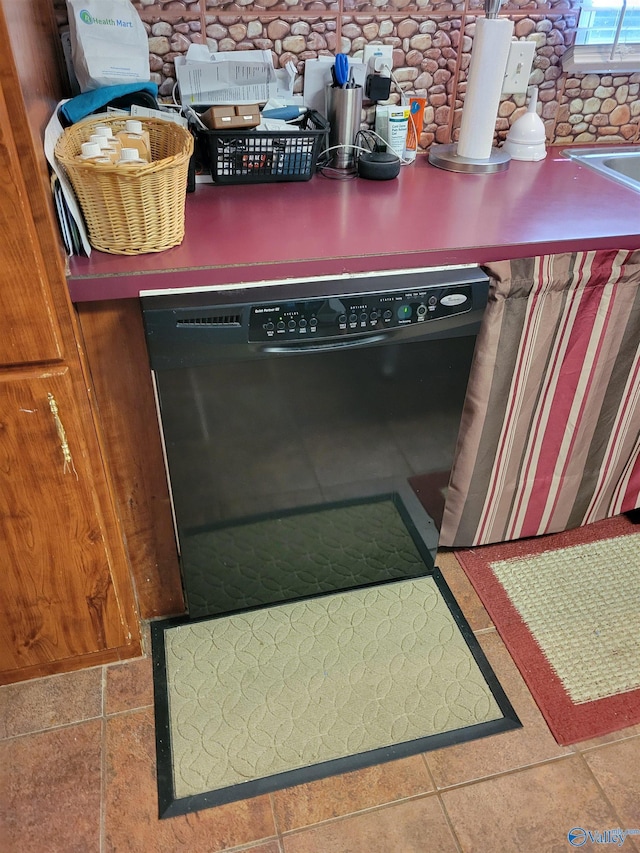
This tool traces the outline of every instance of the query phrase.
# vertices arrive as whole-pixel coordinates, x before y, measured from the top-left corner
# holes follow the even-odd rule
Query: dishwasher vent
[[[221,313],[219,314],[211,314],[206,316],[189,318],[178,319],[176,323],[176,327],[208,327],[231,326],[240,326],[242,321],[242,313]]]

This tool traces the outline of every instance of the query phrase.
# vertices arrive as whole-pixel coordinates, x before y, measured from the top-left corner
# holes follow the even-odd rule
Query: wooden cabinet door
[[[103,454],[84,357],[76,339],[77,325],[69,298],[41,140],[47,119],[60,94],[54,67],[56,60],[52,46],[58,38],[49,1],[23,2],[0,0],[0,42],[7,48],[0,53],[0,227],[3,239],[0,245],[0,684],[129,658],[141,653],[141,638],[128,557]]]
[[[62,358],[61,336],[55,313],[43,257],[39,250],[34,224],[28,204],[28,197],[14,138],[2,86],[0,84],[0,174],[2,178],[2,192],[0,200],[0,232],[2,239],[0,273],[0,366],[55,360]]]
[[[127,625],[129,614],[123,614],[111,571],[112,558],[96,493],[91,462],[69,368],[62,366],[38,370],[30,369],[0,375],[0,673],[0,681],[12,680],[11,671],[58,662],[128,645],[133,640]]]

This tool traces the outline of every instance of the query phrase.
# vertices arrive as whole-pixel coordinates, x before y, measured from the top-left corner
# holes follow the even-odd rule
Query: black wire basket
[[[292,131],[223,130],[198,130],[203,166],[210,168],[213,181],[218,184],[264,183],[283,181],[308,181],[315,172],[319,154],[326,148],[329,125],[326,119],[314,110],[308,110],[292,126]]]

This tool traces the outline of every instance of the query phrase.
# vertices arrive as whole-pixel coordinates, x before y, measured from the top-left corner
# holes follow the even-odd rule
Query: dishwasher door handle
[[[386,341],[390,337],[389,334],[379,334],[366,338],[350,339],[337,342],[333,341],[325,343],[311,344],[304,342],[296,343],[289,345],[268,345],[261,347],[261,352],[272,354],[303,353],[307,352],[311,353],[335,351],[352,349]]]

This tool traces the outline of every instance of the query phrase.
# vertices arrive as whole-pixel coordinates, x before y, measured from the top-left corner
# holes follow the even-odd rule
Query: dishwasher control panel
[[[405,291],[397,291],[358,295],[338,296],[296,301],[281,301],[252,306],[250,310],[249,329],[249,342],[269,341],[274,339],[336,338],[422,323],[468,312],[473,306],[472,289],[470,283]]]

